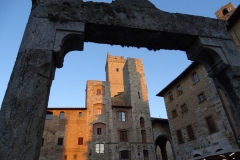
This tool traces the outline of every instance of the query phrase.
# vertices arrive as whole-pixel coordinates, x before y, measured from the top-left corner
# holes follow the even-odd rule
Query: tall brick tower
[[[106,73],[106,81],[110,83],[110,89],[111,97],[115,97],[113,96],[118,95],[119,92],[124,92],[123,79],[123,68],[126,60],[125,60],[123,56],[111,56],[110,53],[108,53],[107,58],[105,69]]]

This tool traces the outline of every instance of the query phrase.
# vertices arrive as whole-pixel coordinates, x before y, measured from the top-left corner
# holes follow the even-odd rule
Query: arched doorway
[[[159,135],[155,141],[156,151],[157,156],[156,154],[158,160],[171,160],[175,159],[173,157],[173,152],[171,143],[169,138],[167,137],[169,136],[164,135],[160,135],[160,137]]]

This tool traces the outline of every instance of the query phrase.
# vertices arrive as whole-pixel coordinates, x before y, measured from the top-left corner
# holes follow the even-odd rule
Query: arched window
[[[222,12],[224,16],[225,15],[230,12],[229,11],[227,8],[226,8],[224,8]]]
[[[140,117],[140,127],[143,128],[145,127],[144,120],[144,118],[142,117]]]
[[[78,115],[80,117],[82,117],[82,112],[79,112]]]
[[[61,111],[59,117],[60,119],[64,119],[64,113],[65,112]]]

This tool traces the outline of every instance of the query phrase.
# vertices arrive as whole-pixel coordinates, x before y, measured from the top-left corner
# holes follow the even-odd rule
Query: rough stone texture
[[[120,159],[120,152],[124,150],[128,150],[132,159],[139,159],[143,160],[143,150],[147,150],[149,155],[149,159],[156,159],[154,140],[155,142],[159,136],[167,135],[169,141],[171,141],[167,120],[164,120],[160,128],[160,122],[155,120],[154,125],[158,129],[152,130],[152,126],[147,98],[147,91],[142,60],[136,59],[129,59],[125,60],[123,56],[112,56],[108,53],[106,66],[107,82],[88,80],[86,88],[86,108],[79,109],[67,108],[47,109],[53,113],[53,119],[49,120],[47,118],[45,125],[43,137],[44,139],[44,145],[42,146],[40,160],[57,159],[72,158],[76,160],[95,159],[101,159],[105,160],[114,159]],[[96,153],[95,146],[98,142],[104,144],[104,153]],[[126,121],[118,121],[118,111],[126,112]],[[120,131],[127,131],[127,141],[125,142],[120,141]],[[147,134],[145,143],[142,140],[141,130],[145,130]],[[57,140],[59,137],[63,137],[64,141],[63,145],[57,145]],[[83,145],[78,145],[78,137],[83,137]],[[60,119],[59,115],[62,110],[65,114],[64,119]],[[144,117],[144,126],[140,126],[140,117]],[[102,128],[102,135],[97,135],[97,128]],[[115,82],[116,78],[120,78],[121,84],[116,84]],[[118,93],[115,97],[111,97],[111,91]],[[140,100],[136,92],[136,88],[141,94]],[[83,116],[78,118],[78,112],[82,111]],[[131,101],[127,101],[126,96],[131,96]],[[116,72],[116,67],[121,68],[122,71]],[[158,142],[158,145],[167,145],[164,143]],[[124,89],[131,91],[131,94],[127,93]],[[169,151],[170,158],[172,154],[171,148]],[[123,83],[123,79],[127,82],[131,83]],[[118,88],[122,92],[118,92]],[[99,111],[101,108],[101,114]]]
[[[102,3],[85,2],[75,1],[69,1],[67,5],[63,5],[63,1],[48,1],[50,2],[40,3],[32,10],[32,16],[39,18],[43,18],[58,22],[75,21],[79,21],[85,23],[86,30],[84,38],[84,41],[91,42],[113,44],[125,46],[145,47],[152,50],[166,49],[187,50],[198,36],[209,37],[213,37],[226,39],[230,39],[230,38],[226,29],[226,22],[214,19],[197,16],[186,15],[177,13],[175,14],[164,12],[155,8],[148,8],[135,5],[118,5]]]
[[[0,124],[0,138],[1,136],[0,143],[1,147],[0,154],[0,159],[13,159],[17,158],[23,160],[28,160],[33,159],[37,160],[39,156],[39,152],[41,144],[42,133],[44,125],[44,121],[46,112],[46,108],[48,101],[49,93],[54,72],[53,67],[53,57],[50,51],[46,50],[31,49],[27,49],[19,52],[17,59],[18,59],[15,64],[2,105],[1,111],[3,116],[1,117]],[[31,145],[25,145],[27,144],[33,144]]]
[[[223,149],[225,151],[230,151],[238,148],[237,142],[234,136],[234,131],[232,130],[231,123],[227,116],[227,112],[225,112],[224,107],[216,88],[214,85],[213,80],[209,78],[205,69],[202,65],[196,63],[192,64],[188,71],[184,72],[181,76],[172,83],[165,88],[162,93],[166,106],[172,138],[177,159],[189,159],[194,157],[197,153],[203,157],[208,155],[213,154],[219,149]],[[205,118],[211,115],[214,119],[214,122],[218,132],[211,133],[208,129]],[[195,139],[189,141],[189,137],[186,128],[188,125],[192,125]],[[179,143],[176,132],[177,130],[181,130],[182,132],[184,143]],[[192,75],[193,71],[197,73],[200,80],[196,83],[193,82]],[[203,93],[206,99],[202,102],[199,102],[198,94]],[[177,85],[181,85],[183,93],[179,95],[176,88]],[[181,108],[183,104],[187,104],[187,111],[183,112]],[[173,95],[173,100],[170,100],[168,94],[171,90]],[[177,111],[177,116],[174,116],[172,113],[173,109]],[[230,137],[225,136],[228,130]],[[239,132],[239,127],[237,131]]]
[[[239,64],[240,58],[238,53],[228,34],[226,27],[226,22],[214,19],[180,14],[173,14],[161,11],[155,8],[148,8],[138,5],[122,5],[101,3],[85,2],[77,0],[33,0],[33,5],[29,19],[19,51],[18,56],[8,86],[2,105],[2,114],[0,127],[1,147],[0,153],[1,159],[37,159],[39,152],[41,142],[40,138],[43,130],[44,119],[51,83],[54,73],[55,67],[62,67],[63,58],[66,53],[73,50],[81,50],[84,42],[90,42],[113,44],[127,46],[143,47],[154,50],[163,49],[188,50],[193,45],[194,41],[206,37],[195,43],[200,43],[194,52],[202,51],[196,55],[204,54],[202,49],[214,47],[220,47],[224,56],[217,50],[211,49],[210,56],[210,60],[201,56],[197,56],[192,60],[199,61],[206,66],[212,67],[218,74],[213,74],[215,84],[223,90],[228,100],[238,125],[240,127],[240,83],[240,66]],[[215,58],[219,58],[223,60],[225,55],[227,62],[221,61],[215,70]],[[64,30],[60,35],[66,33],[65,37],[61,36],[56,36],[63,40],[55,39],[56,31]],[[61,45],[61,50],[56,52],[54,48]],[[131,103],[135,102],[134,97],[130,98]],[[79,22],[78,29],[74,24]],[[16,114],[18,110],[22,114]],[[56,44],[55,42],[61,42],[61,44]],[[210,44],[212,47],[205,47]],[[41,86],[36,89],[35,86]],[[76,41],[72,40],[76,37]],[[19,141],[15,141],[16,137]]]

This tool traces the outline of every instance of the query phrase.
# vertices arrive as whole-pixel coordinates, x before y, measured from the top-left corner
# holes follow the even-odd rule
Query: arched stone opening
[[[238,124],[240,127],[240,95],[239,91],[240,87],[240,56],[237,51],[228,34],[225,22],[203,17],[180,14],[171,14],[154,8],[148,9],[130,5],[122,6],[109,4],[77,1],[71,0],[67,5],[72,7],[64,12],[58,12],[67,6],[62,0],[56,1],[34,1],[33,6],[15,64],[2,105],[1,115],[6,115],[1,117],[0,130],[0,136],[2,139],[0,155],[0,159],[27,159],[36,159],[39,155],[44,124],[50,89],[56,67],[62,67],[65,54],[72,50],[82,50],[84,41],[89,42],[112,44],[127,46],[143,47],[153,50],[166,49],[187,51],[188,58],[195,61],[201,61],[205,65],[209,72],[209,76],[214,77],[215,84],[222,88],[226,94],[232,108],[236,110],[235,117]],[[27,93],[26,97],[18,96],[23,93]],[[209,59],[202,57],[202,55],[207,55]],[[10,117],[15,117],[14,121]],[[19,141],[14,141],[17,137]],[[163,138],[162,143],[166,143]],[[137,18],[136,15],[142,15]]]
[[[170,139],[165,135],[160,135],[160,137],[159,135],[155,141],[156,151],[157,156],[156,154],[157,159],[167,160],[173,158],[174,156],[172,148],[172,145]]]

